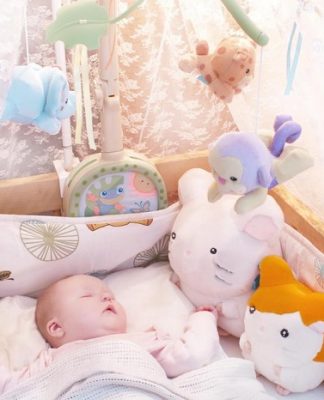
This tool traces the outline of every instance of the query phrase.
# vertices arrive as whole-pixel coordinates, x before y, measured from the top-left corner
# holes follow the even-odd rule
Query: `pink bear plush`
[[[232,36],[222,40],[213,53],[209,53],[209,47],[207,41],[200,41],[196,47],[196,54],[182,59],[179,63],[180,69],[186,72],[192,72],[195,70],[200,73],[200,80],[207,84],[214,94],[225,102],[231,102],[234,94],[240,93],[242,88],[248,84],[252,79],[254,75],[255,61],[255,44],[245,37],[237,36]]]

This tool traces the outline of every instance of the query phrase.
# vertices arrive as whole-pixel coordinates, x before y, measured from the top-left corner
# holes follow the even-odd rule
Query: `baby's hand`
[[[157,328],[156,330],[155,326],[151,325],[153,326],[151,326],[144,330],[144,332],[157,332]]]
[[[2,365],[0,365],[0,394],[5,391],[6,386],[12,379],[12,375],[9,369]]]
[[[279,385],[276,385],[276,389],[279,394],[283,396],[285,396],[291,393],[290,392],[288,389],[287,389]]]
[[[202,305],[204,306],[200,306],[196,308],[196,312],[203,311],[211,312],[217,319],[218,313],[218,311],[216,307],[212,305]]]
[[[283,368],[277,365],[274,365],[273,368],[275,374],[279,379],[282,369]]]
[[[174,272],[172,272],[170,277],[170,281],[174,284],[175,284],[179,289],[181,285],[180,284],[180,279],[178,275]]]
[[[248,358],[248,356],[250,356],[252,352],[252,349],[250,341],[247,340],[243,342],[242,347],[242,352],[244,356]]]
[[[169,340],[171,336],[170,335],[170,334],[160,329],[158,329],[154,326],[151,326],[144,331],[147,332],[151,332],[155,334],[155,339],[158,340]]]

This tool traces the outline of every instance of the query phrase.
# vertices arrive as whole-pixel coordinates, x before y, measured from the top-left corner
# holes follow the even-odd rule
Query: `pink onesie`
[[[150,353],[161,365],[165,371],[167,376],[171,378],[175,377],[181,374],[201,367],[208,364],[213,361],[227,357],[220,346],[215,317],[211,312],[205,311],[201,311],[191,314],[180,338],[174,339],[153,329],[147,332],[139,333],[130,333],[111,335],[93,339],[76,341],[64,345],[58,348],[50,348],[41,352],[35,361],[29,365],[18,371],[10,371],[6,368],[0,365],[0,394],[14,387],[22,380],[36,374],[44,368],[48,366],[59,357],[61,353],[68,351],[76,351],[82,346],[86,346],[89,340],[103,341],[110,340],[126,340],[137,344]]]

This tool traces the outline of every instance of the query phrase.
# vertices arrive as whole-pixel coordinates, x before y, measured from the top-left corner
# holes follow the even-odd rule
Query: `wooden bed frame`
[[[60,195],[58,178],[55,172],[41,175],[0,181],[0,213],[5,214],[51,214],[60,215],[62,202]],[[270,193],[277,201],[280,205],[285,215],[286,222],[293,227],[314,244],[320,251],[324,252],[324,220],[317,215],[308,207],[294,196],[282,185],[271,190]],[[177,184],[178,180],[185,171],[191,168],[197,167],[209,170],[206,151],[203,151],[154,159],[153,161],[165,180],[167,188],[169,194],[175,195],[177,191]]]

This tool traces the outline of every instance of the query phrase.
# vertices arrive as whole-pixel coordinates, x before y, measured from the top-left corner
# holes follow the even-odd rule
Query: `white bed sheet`
[[[184,295],[169,281],[170,271],[167,263],[158,263],[144,269],[143,268],[117,272],[107,277],[106,280],[128,312],[129,320],[129,328],[134,331],[144,329],[151,325],[171,331],[174,334],[178,334],[181,330],[189,312],[193,311],[193,307]],[[257,377],[264,385],[269,394],[278,399],[297,400],[317,400],[324,399],[324,383],[316,389],[305,393],[297,394],[291,394],[285,397],[278,394],[275,389],[275,385],[263,377]],[[238,339],[231,336],[221,337],[221,343],[227,355],[234,357],[242,357],[238,343]]]
[[[158,263],[146,268],[138,268],[117,272],[110,275],[105,279],[127,311],[130,331],[141,331],[153,325],[174,335],[178,335],[182,330],[188,315],[194,308],[193,306],[178,288],[169,281],[171,271],[167,263]],[[0,360],[14,369],[21,369],[21,363],[34,356],[45,346],[38,334],[35,341],[36,329],[32,312],[35,303],[34,299],[20,298],[16,299],[3,299],[0,303],[10,317],[7,324],[1,326],[0,335],[3,339],[0,344]],[[300,394],[290,394],[286,400],[317,400],[324,399],[324,383],[312,391]],[[226,355],[234,357],[242,357],[238,344],[238,339],[230,336],[220,338]],[[277,399],[284,400],[276,391],[274,385],[262,377],[258,377],[270,395]],[[8,346],[8,339],[12,341],[14,337],[19,346]],[[22,358],[21,347],[27,350]]]
[[[295,400],[320,400],[324,399],[324,382],[317,388],[311,391],[303,393],[298,394],[292,393],[287,396],[282,396],[277,393],[275,389],[275,385],[267,380],[266,378],[259,376],[258,379],[262,382],[266,389],[269,394],[278,399]],[[231,336],[221,337],[221,342],[224,350],[228,356],[237,357],[242,357],[238,343],[238,339]]]

